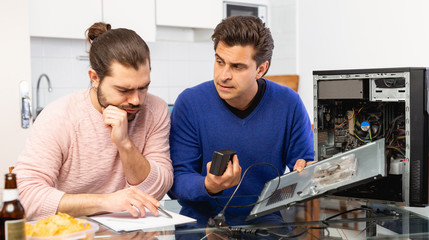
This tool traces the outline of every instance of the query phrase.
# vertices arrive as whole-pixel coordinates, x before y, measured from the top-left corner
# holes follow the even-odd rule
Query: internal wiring
[[[331,130],[332,131],[336,130],[338,128],[344,124],[345,123],[349,122],[351,119],[346,119],[348,120],[345,120],[336,127]]]
[[[354,109],[352,109],[353,113],[351,117],[350,118],[345,120],[336,127],[331,130],[332,131],[333,131],[340,127],[341,126],[345,123],[349,122],[350,120],[354,119],[355,112]],[[358,111],[360,112],[360,111],[362,108]]]
[[[396,124],[399,119],[404,117],[404,115],[401,115],[392,120],[392,124],[387,135],[386,134],[386,139],[389,143],[386,147],[386,155],[389,156],[390,149],[391,150],[393,150],[402,155],[401,156],[401,157],[406,158],[405,152],[405,148],[402,140],[406,139],[406,138],[401,131],[403,129],[399,128],[395,129]],[[396,144],[393,143],[397,142],[396,143]]]
[[[369,135],[369,140],[365,139],[361,139],[355,132],[354,135],[358,140],[359,140],[363,142],[369,143],[367,142],[372,142],[371,128],[368,129]]]
[[[361,107],[356,115],[353,116],[354,123],[353,130],[354,128],[354,132],[353,134],[356,138],[362,142],[368,143],[373,141],[372,140],[371,127],[369,127],[368,131],[369,135],[369,139],[363,139],[356,134],[356,119],[355,119],[356,117],[361,111],[364,107]]]
[[[357,113],[353,107],[352,109],[352,115],[347,117],[349,118],[345,120],[332,129],[330,130],[333,131],[339,128],[345,124],[353,120],[352,124],[353,126],[353,133],[352,135],[358,139],[360,141],[366,143],[372,142],[374,136],[374,138],[378,136],[379,131],[375,131],[374,135],[373,137],[373,133],[371,127],[368,130],[368,138],[370,139],[366,139],[361,136],[358,135],[356,131],[356,118],[361,112],[365,107],[366,106],[362,106],[357,111]]]
[[[404,117],[404,115],[401,115],[397,117],[392,120],[392,124],[391,128],[389,132],[386,136],[386,139],[389,139],[392,133],[395,126],[397,120]]]
[[[390,146],[386,146],[387,149],[392,149],[398,151],[400,154],[401,152],[401,154],[405,159],[406,156],[404,152],[400,149],[396,147]]]
[[[356,116],[358,116],[360,112],[361,112],[364,107],[363,105],[356,113],[353,107],[352,110],[352,116],[349,116],[351,117],[347,119],[342,122],[337,126],[334,128],[330,130],[333,131],[337,129],[346,123],[352,120],[353,120],[353,126],[354,130],[356,129]],[[362,142],[367,142],[365,143],[372,142],[372,138],[371,127],[369,130],[369,139],[363,139],[356,134],[356,131],[354,131],[354,133],[353,134],[356,138]]]

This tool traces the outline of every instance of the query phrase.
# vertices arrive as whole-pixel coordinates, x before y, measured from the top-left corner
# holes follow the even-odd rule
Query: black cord
[[[277,191],[280,184],[280,177],[281,177],[280,173],[276,167],[271,164],[263,162],[259,163],[255,163],[248,167],[243,174],[243,175],[233,193],[230,197],[228,201],[225,205],[223,205],[218,202],[218,198],[216,198],[216,203],[217,201],[218,206],[223,207],[221,206],[225,207],[220,211],[224,213],[227,207],[234,208],[241,208],[253,206],[267,200],[274,195],[276,191]],[[263,199],[252,204],[244,205],[238,205],[228,206],[230,202],[236,193],[242,182],[248,170],[257,165],[267,165],[275,169],[278,175],[278,180],[277,185],[274,191],[267,197]]]
[[[231,234],[240,236],[241,234],[250,235],[260,236],[265,237],[269,236],[280,237],[280,239],[287,238],[295,238],[307,233],[308,231],[314,229],[323,230],[328,230],[329,225],[328,221],[336,217],[355,211],[363,210],[366,211],[372,211],[374,210],[366,206],[349,210],[336,214],[321,221],[324,226],[313,226],[305,228],[304,230],[296,234],[291,235],[289,234],[281,234],[270,231],[266,228],[262,228],[250,229],[239,227],[225,227],[225,216],[224,216],[226,209],[240,186],[248,170],[254,166],[263,164],[268,165],[272,167],[277,171],[279,180],[275,189],[272,194],[264,199],[257,202],[253,204],[240,206],[229,206],[232,207],[245,207],[252,206],[261,202],[265,201],[275,194],[278,188],[280,183],[280,178],[281,176],[277,168],[270,164],[266,163],[255,163],[248,167],[245,171],[239,183],[231,196],[220,213],[212,219],[209,219],[209,223],[208,225],[213,227],[215,226],[221,229],[226,230]]]
[[[361,208],[357,208],[349,210],[339,213],[327,218],[321,222],[323,223],[328,226],[330,225],[328,224],[330,223],[326,222],[336,217],[352,212],[362,210],[368,211],[372,211],[374,210],[368,207],[359,207]]]
[[[391,133],[392,135],[393,129],[395,126],[396,121],[399,120],[399,119],[404,117],[404,115],[401,115],[395,118],[391,121],[392,123],[392,124],[391,128],[386,136],[386,139],[389,140]]]
[[[260,203],[267,200],[268,199],[275,194],[280,184],[280,177],[281,177],[280,173],[276,167],[271,164],[263,162],[259,163],[255,163],[248,167],[243,174],[238,184],[222,210],[212,219],[211,217],[209,220],[209,224],[210,226],[214,226],[221,227],[225,225],[225,217],[224,215],[227,207],[232,199],[235,195],[243,180],[248,170],[257,165],[266,165],[270,166],[275,169],[278,175],[278,180],[277,185],[274,191],[269,196],[264,199],[252,204],[240,206],[229,206],[230,207],[236,208],[245,207],[249,207]],[[223,206],[219,203],[217,198],[216,197],[216,201],[218,205],[218,206],[222,207]]]
[[[357,208],[346,211],[336,214],[321,221],[321,224],[322,222],[323,226],[314,227],[312,226],[307,228],[300,232],[296,234],[291,235],[287,234],[281,234],[270,231],[269,234],[276,237],[285,238],[295,238],[300,236],[306,233],[308,233],[309,230],[316,229],[326,229],[330,226],[329,225],[328,221],[336,217],[352,212],[361,210],[368,211],[372,211],[374,210],[368,207],[359,207],[361,208]]]

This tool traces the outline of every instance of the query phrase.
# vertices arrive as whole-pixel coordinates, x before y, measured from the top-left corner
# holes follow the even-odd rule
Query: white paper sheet
[[[164,215],[161,211],[158,216],[155,216],[147,210],[144,218],[138,218],[134,217],[127,211],[120,212],[101,215],[89,217],[96,221],[117,232],[124,231],[149,230],[148,229],[163,227],[168,226],[172,226],[196,221],[195,219],[182,215],[173,212],[167,211],[173,218],[170,218]]]

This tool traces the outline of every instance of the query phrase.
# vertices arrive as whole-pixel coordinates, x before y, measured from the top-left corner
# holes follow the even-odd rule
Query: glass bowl
[[[99,228],[99,224],[90,221],[86,221],[85,224],[90,224],[91,228],[90,229],[86,229],[82,231],[71,233],[53,236],[45,237],[28,236],[27,235],[26,240],[93,240],[94,238],[95,232],[97,232]],[[33,224],[33,225],[37,223],[37,221],[33,221],[31,222],[26,222],[29,224]]]

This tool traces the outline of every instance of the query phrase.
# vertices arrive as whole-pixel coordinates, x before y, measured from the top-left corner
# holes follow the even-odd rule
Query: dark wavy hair
[[[216,27],[212,36],[211,37],[214,43],[215,52],[219,42],[222,42],[229,46],[236,46],[234,45],[246,46],[250,45],[254,47],[255,51],[253,58],[256,62],[257,66],[266,61],[271,62],[274,45],[273,39],[269,28],[267,28],[260,18],[252,16],[232,16],[222,20]]]

